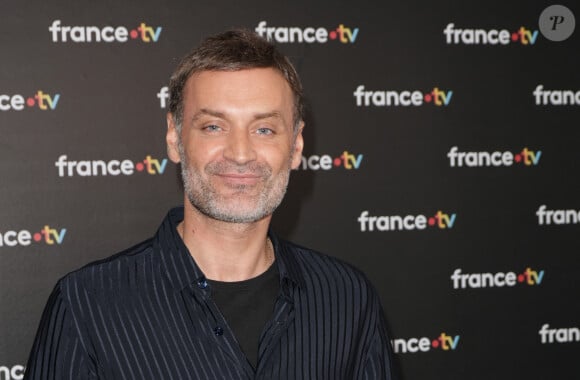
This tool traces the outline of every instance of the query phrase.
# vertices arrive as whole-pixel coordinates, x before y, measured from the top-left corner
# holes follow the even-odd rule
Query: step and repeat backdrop
[[[293,241],[340,258],[362,269],[377,287],[384,306],[398,370],[402,379],[580,379],[580,328],[580,38],[575,17],[580,17],[578,2],[551,3],[544,1],[355,2],[183,1],[127,3],[110,1],[42,2],[37,0],[3,5],[0,30],[0,380],[20,379],[46,299],[59,277],[91,261],[103,258],[152,236],[169,208],[183,202],[178,168],[167,159],[164,140],[169,76],[179,59],[204,37],[234,27],[246,27],[273,41],[291,58],[302,78],[308,103],[303,163],[292,175],[288,195],[272,221],[275,231]]]

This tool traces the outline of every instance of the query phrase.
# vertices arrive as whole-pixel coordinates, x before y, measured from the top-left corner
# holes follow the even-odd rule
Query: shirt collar
[[[205,275],[198,266],[185,245],[181,237],[177,231],[177,225],[182,221],[184,216],[183,207],[177,207],[170,210],[156,233],[154,240],[155,254],[159,255],[159,259],[168,278],[174,288],[180,290],[205,279]],[[304,280],[300,266],[288,242],[280,239],[271,230],[267,233],[272,242],[273,246],[281,282],[287,279],[291,281],[300,287],[304,287]]]

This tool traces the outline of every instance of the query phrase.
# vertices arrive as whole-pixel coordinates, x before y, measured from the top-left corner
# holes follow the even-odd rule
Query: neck
[[[274,260],[273,248],[267,236],[271,215],[254,223],[227,223],[210,218],[202,214],[187,202],[184,207],[184,220],[178,225],[177,229],[190,253],[207,278],[212,280],[229,282],[246,280],[257,276],[266,271]]]

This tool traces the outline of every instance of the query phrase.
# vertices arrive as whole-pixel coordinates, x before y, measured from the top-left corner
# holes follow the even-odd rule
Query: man
[[[293,66],[274,46],[249,31],[234,30],[209,38],[182,60],[171,79],[167,137],[168,157],[182,166],[185,207],[170,211],[154,238],[110,258],[89,265],[62,278],[51,295],[33,347],[25,378],[30,379],[369,379],[391,379],[391,356],[379,299],[365,276],[345,263],[279,239],[268,229],[273,212],[283,199],[291,170],[300,164],[303,145],[303,113],[301,84]]]

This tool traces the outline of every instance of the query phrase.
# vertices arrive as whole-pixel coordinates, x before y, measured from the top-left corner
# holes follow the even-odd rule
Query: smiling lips
[[[268,165],[254,162],[243,165],[232,165],[231,163],[223,162],[212,162],[206,166],[206,174],[217,177],[222,182],[229,186],[237,187],[242,186],[253,186],[261,181],[265,181],[270,177],[272,172]]]
[[[254,185],[260,181],[264,176],[252,173],[216,173],[216,176],[223,180],[226,184],[239,185]]]

